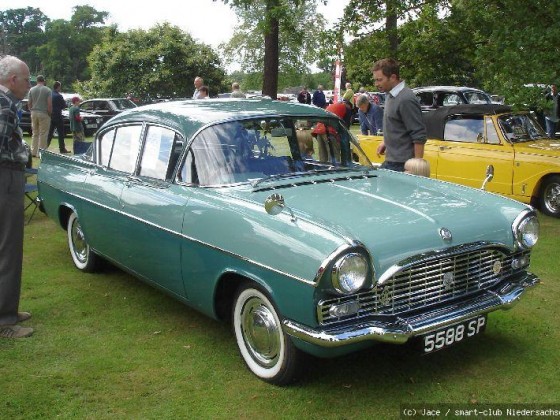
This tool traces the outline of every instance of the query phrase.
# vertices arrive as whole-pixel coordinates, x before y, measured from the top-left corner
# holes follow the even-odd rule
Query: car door
[[[512,194],[512,189],[514,150],[509,143],[502,143],[498,135],[494,121],[490,116],[455,116],[445,123],[444,140],[431,140],[430,143],[434,146],[433,150],[437,153],[437,164],[435,170],[432,166],[432,175],[439,179],[476,188],[481,188],[488,166],[494,166],[494,179],[487,185],[486,190],[502,194]]]
[[[183,138],[172,130],[162,126],[146,125],[142,135],[142,150],[135,173],[126,180],[121,196],[120,205],[122,213],[126,216],[120,227],[121,242],[126,245],[125,265],[145,279],[181,297],[185,296],[181,272],[181,244],[183,240],[181,234],[184,212],[189,196],[187,188],[171,188],[173,173],[184,143]]]
[[[119,263],[123,263],[123,257],[126,253],[125,246],[119,240],[121,227],[125,217],[121,211],[120,200],[122,189],[134,170],[142,125],[133,125],[113,128],[100,134],[95,141],[95,160],[97,164],[90,172],[85,185],[90,189],[86,193],[90,201],[82,207],[83,216],[79,215],[82,226],[89,244],[99,253]]]

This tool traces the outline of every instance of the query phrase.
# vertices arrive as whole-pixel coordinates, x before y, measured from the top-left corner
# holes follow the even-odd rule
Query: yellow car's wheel
[[[555,217],[560,217],[560,176],[556,175],[548,178],[543,181],[543,184],[540,197],[539,198],[541,211],[546,214]]]

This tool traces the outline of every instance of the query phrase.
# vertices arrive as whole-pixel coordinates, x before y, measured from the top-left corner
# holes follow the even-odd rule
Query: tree
[[[196,76],[202,76],[213,95],[224,88],[225,75],[218,56],[209,46],[195,42],[193,38],[179,28],[166,23],[147,30],[132,30],[125,33],[119,33],[115,30],[107,31],[102,43],[96,46],[89,58],[91,73],[91,80],[79,84],[79,91],[87,97],[104,96],[120,96],[132,93],[143,100],[158,98],[191,97],[194,90],[193,81]]]
[[[351,0],[345,9],[344,18],[345,28],[352,36],[361,38],[370,36],[377,32],[383,33],[385,37],[385,44],[383,48],[384,55],[397,59],[399,58],[399,45],[400,41],[399,30],[399,22],[402,24],[416,18],[418,13],[424,6],[429,5],[433,7],[442,7],[447,4],[447,0]]]
[[[104,23],[109,13],[96,10],[90,6],[75,6],[73,10],[73,15],[69,21],[59,19],[49,22],[46,26],[47,41],[37,49],[40,57],[45,74],[52,79],[60,80],[64,86],[69,86],[77,80],[84,80],[89,78],[89,70],[87,58],[95,46],[101,42],[105,30]]]
[[[44,31],[45,26],[50,20],[37,8],[27,7],[0,11],[0,20],[2,35],[0,50],[2,54],[10,54],[18,57],[27,63],[32,73],[37,74],[41,69],[40,60],[37,51],[37,46],[41,45],[45,42],[46,36]]]
[[[560,68],[557,63],[560,52],[560,27],[557,22],[560,11],[560,1],[542,1],[528,2],[521,0],[455,0],[454,12],[461,14],[469,31],[473,31],[477,47],[473,55],[476,71],[485,89],[504,95],[508,103],[520,106],[528,106],[539,111],[548,106],[542,93],[542,88],[529,89],[526,85],[535,84],[547,85],[560,83]]]
[[[321,44],[321,39],[320,35],[325,24],[324,18],[316,13],[316,0],[222,0],[226,4],[230,3],[242,22],[236,29],[234,36],[225,49],[226,54],[231,59],[235,57],[241,59],[242,69],[247,72],[263,72],[262,92],[275,99],[278,91],[278,82],[280,71],[288,75],[297,73],[308,72],[305,63],[316,61],[310,57],[318,58],[317,53]]]

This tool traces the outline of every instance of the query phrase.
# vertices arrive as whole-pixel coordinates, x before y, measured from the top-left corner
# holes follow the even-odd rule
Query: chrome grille
[[[506,278],[513,273],[512,260],[525,255],[527,263],[519,269],[527,268],[529,261],[529,256],[528,252],[507,255],[499,249],[479,249],[473,251],[426,260],[405,267],[394,273],[384,284],[364,293],[332,299],[320,302],[318,309],[319,322],[327,324],[374,314],[383,315],[393,315],[443,302],[489,288]],[[331,306],[353,301],[357,301],[360,308],[358,313],[345,317],[333,317],[330,313]]]

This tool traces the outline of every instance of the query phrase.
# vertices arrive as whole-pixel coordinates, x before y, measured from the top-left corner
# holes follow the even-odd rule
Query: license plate
[[[478,317],[456,324],[455,324],[422,336],[423,353],[425,354],[440,350],[470,338],[484,331],[487,321],[487,316],[480,316]]]
[[[97,128],[97,124],[86,124],[86,128]]]

